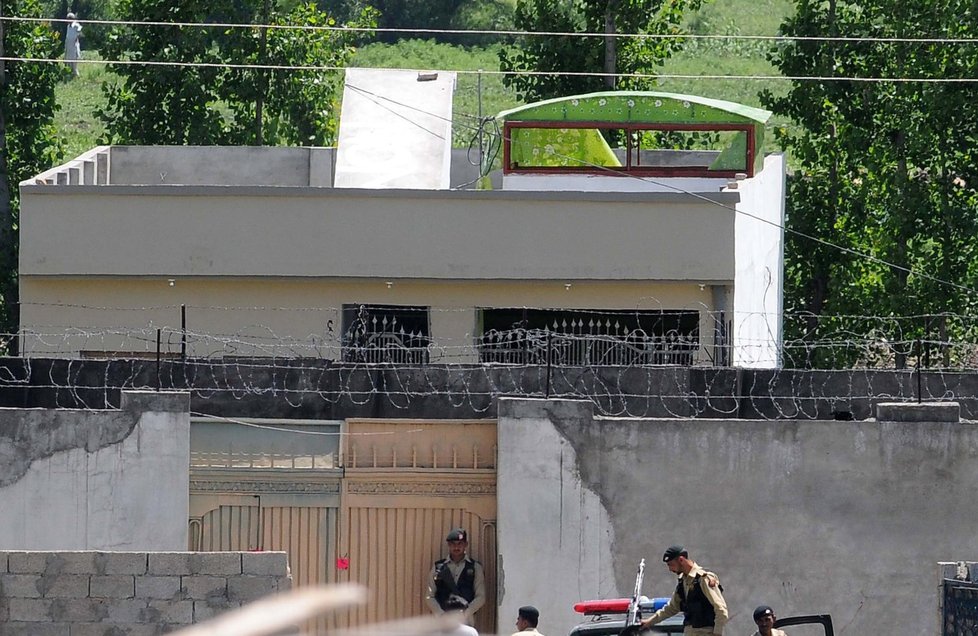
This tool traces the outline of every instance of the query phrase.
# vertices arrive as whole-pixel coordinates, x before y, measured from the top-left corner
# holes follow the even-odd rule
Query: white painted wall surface
[[[752,368],[775,368],[781,365],[783,286],[783,227],[785,211],[786,178],[784,156],[780,154],[766,156],[763,170],[751,179],[739,182],[740,202],[736,204],[735,241],[734,313],[730,335],[733,340],[733,366]]]
[[[597,495],[583,486],[577,473],[578,459],[573,448],[553,427],[549,417],[590,418],[590,410],[579,407],[581,402],[534,400],[513,400],[501,398],[497,426],[499,462],[497,484],[499,570],[502,583],[499,599],[498,623],[501,634],[514,622],[520,605],[533,605],[541,611],[539,630],[546,635],[565,636],[583,618],[573,612],[573,601],[616,596],[616,591],[611,554],[614,537],[606,512]]]
[[[32,462],[26,474],[0,491],[0,550],[184,551],[188,545],[189,483],[189,411],[183,412],[146,412],[132,415],[139,418],[131,433],[118,443],[89,450],[84,447],[72,448]],[[90,427],[92,440],[98,436],[99,420],[105,413],[78,410],[69,412],[80,425]],[[37,437],[52,434],[39,416],[36,429]]]
[[[406,70],[347,68],[346,72],[338,137],[334,186],[338,188],[382,188],[447,189],[450,185],[452,138],[452,105],[456,74],[449,71],[422,73]]]

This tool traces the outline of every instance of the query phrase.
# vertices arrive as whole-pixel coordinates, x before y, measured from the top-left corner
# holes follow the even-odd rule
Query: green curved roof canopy
[[[768,111],[732,102],[697,96],[651,91],[613,91],[578,95],[547,100],[500,112],[495,118],[500,121],[584,121],[608,123],[639,124],[687,124],[745,124],[764,125],[772,114]]]
[[[547,167],[570,167],[621,168],[621,162],[598,129],[588,125],[628,126],[691,125],[702,127],[733,125],[752,128],[757,149],[763,143],[764,125],[771,115],[768,111],[732,102],[697,96],[651,91],[613,91],[571,96],[543,101],[501,112],[495,118],[501,123],[516,122],[567,123],[566,127],[518,128],[510,131],[510,159],[513,165]],[[755,172],[760,169],[763,159],[756,149],[752,157],[747,157],[748,147],[747,132],[736,134],[710,165],[704,167],[705,172],[747,170],[746,162],[750,162]]]

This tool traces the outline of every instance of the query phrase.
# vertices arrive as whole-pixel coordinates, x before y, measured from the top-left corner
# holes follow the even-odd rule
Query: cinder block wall
[[[224,611],[292,587],[286,552],[38,552],[4,551],[0,553],[0,636],[139,636],[164,633],[208,619]]]

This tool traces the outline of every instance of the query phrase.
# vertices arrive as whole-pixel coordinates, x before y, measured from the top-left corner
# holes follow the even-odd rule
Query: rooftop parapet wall
[[[6,636],[89,636],[112,634],[159,634],[200,622],[269,594],[291,589],[291,578],[285,552],[246,553],[238,552],[193,553],[183,552],[0,552],[0,632]]]

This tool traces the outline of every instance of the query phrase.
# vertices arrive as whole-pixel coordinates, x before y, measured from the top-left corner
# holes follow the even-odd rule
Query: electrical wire
[[[1,20],[47,23],[68,23],[76,21],[83,25],[89,24],[119,26],[145,26],[219,28],[310,30],[359,33],[400,33],[434,35],[493,35],[507,37],[551,37],[667,40],[671,39],[788,42],[887,43],[932,44],[978,44],[978,38],[890,37],[804,36],[769,35],[660,33],[619,33],[506,30],[364,27],[313,25],[292,25],[224,22],[186,22],[123,20],[89,20],[58,18],[38,18],[22,16],[2,16]]]

